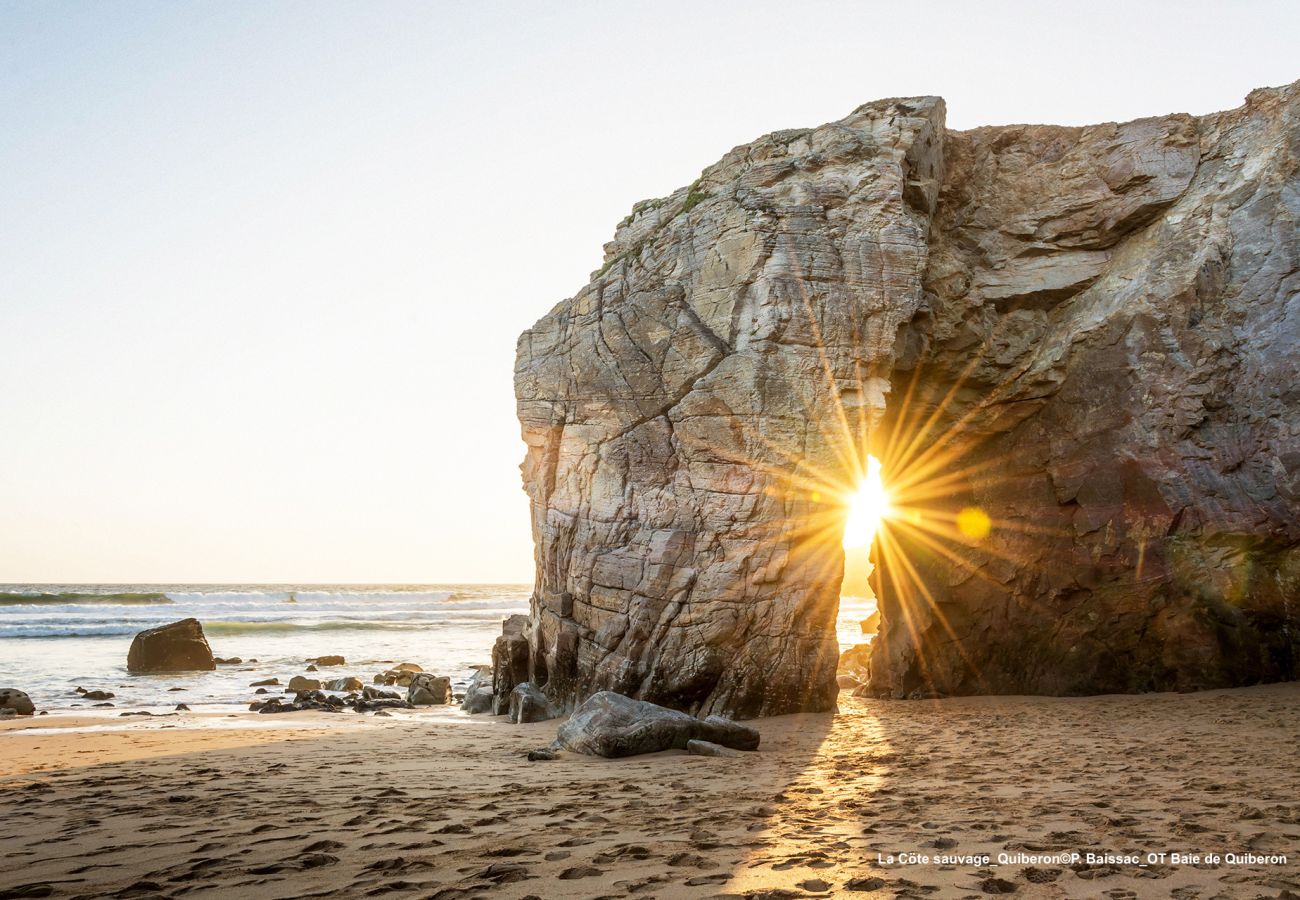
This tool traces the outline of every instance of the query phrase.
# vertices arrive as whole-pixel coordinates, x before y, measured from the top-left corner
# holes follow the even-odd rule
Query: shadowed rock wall
[[[897,552],[918,567],[934,601],[919,597],[899,565],[882,565],[876,585],[885,611],[872,665],[872,689],[881,694],[1016,692],[1061,694],[1201,688],[1296,678],[1300,646],[1300,89],[1254,91],[1242,109],[1202,117],[1174,116],[1086,128],[1026,127],[988,128],[946,135],[946,172],[925,276],[927,308],[904,328],[893,396],[915,382],[913,410],[894,403],[881,431],[911,432],[915,419],[955,395],[932,434],[949,434],[953,472],[973,471],[921,506],[949,516],[968,506],[986,511],[994,525],[988,540],[954,542],[960,565],[907,529],[890,528]]]
[[[606,249],[606,264],[576,297],[562,302],[520,338],[515,379],[538,569],[525,654],[530,679],[565,706],[604,688],[695,712],[750,716],[829,708],[834,702],[842,492],[868,445],[886,460],[887,476],[924,469],[926,448],[943,451],[945,488],[916,502],[914,514],[939,517],[976,505],[994,520],[989,536],[938,552],[933,539],[892,524],[885,539],[907,562],[877,554],[883,617],[871,688],[882,693],[1005,691],[1068,692],[1233,683],[1296,675],[1296,578],[1300,306],[1297,257],[1296,89],[1257,91],[1243,110],[1200,118],[1177,116],[1089,128],[1009,127],[945,133],[940,99],[881,100],[821,129],[778,132],[736,149],[671,197],[638,204]]]

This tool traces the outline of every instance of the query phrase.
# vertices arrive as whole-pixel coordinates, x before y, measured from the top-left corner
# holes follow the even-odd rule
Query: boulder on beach
[[[324,684],[324,689],[330,691],[353,692],[358,692],[362,690],[364,686],[360,679],[352,676],[335,679],[329,681]]]
[[[128,653],[127,668],[130,673],[143,673],[185,671],[210,671],[216,668],[212,653],[198,619],[188,618],[183,620],[143,631],[135,635]]]
[[[444,705],[450,703],[452,699],[451,679],[446,676],[438,676],[427,673],[413,673],[407,695],[407,702],[413,705]]]
[[[460,707],[463,711],[473,714],[491,712],[493,704],[492,671],[490,667],[481,667],[473,675],[467,687]]]
[[[493,689],[492,714],[501,715],[508,713],[510,695],[513,688],[529,679],[530,646],[527,634],[530,622],[527,616],[517,614],[509,616],[503,623],[502,634],[495,641],[492,653]]]
[[[293,692],[316,691],[321,689],[321,684],[320,680],[308,678],[304,676],[294,676],[290,681],[287,687],[288,692]]]
[[[545,694],[529,682],[525,682],[518,685],[512,690],[509,698],[508,719],[512,724],[520,724],[544,721],[556,718],[560,714],[551,703]]]
[[[761,739],[758,731],[720,716],[712,716],[702,719],[646,701],[637,700],[609,691],[601,691],[586,699],[559,728],[555,747],[596,756],[615,758],[673,749],[686,749],[689,740],[702,740],[737,750],[756,750]]]
[[[28,695],[21,690],[10,688],[0,689],[0,710],[10,710],[15,715],[29,716],[35,714],[34,704]]]
[[[340,655],[329,655],[316,658],[310,661],[319,666],[325,666],[329,667],[338,666],[342,666],[346,664],[345,658]]]

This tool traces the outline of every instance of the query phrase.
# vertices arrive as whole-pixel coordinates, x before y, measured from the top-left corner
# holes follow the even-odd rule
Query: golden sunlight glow
[[[848,498],[849,512],[843,535],[843,546],[846,550],[866,547],[870,545],[883,520],[893,512],[889,493],[883,482],[880,461],[874,456],[868,455],[866,471],[855,493]]]
[[[957,526],[962,535],[971,540],[981,540],[989,535],[991,528],[991,520],[987,513],[977,507],[966,507],[957,515]]]

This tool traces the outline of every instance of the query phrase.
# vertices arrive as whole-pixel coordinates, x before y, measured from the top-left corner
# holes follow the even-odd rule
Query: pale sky
[[[515,338],[557,301],[576,292],[601,263],[601,247],[636,200],[668,194],[734,146],[776,129],[820,125],[871,99],[934,93],[947,98],[950,128],[1029,121],[1072,124],[1237,107],[1251,88],[1300,79],[1300,3],[1099,3],[521,2],[517,3],[25,2],[0,6],[0,566],[0,582],[423,582],[532,580],[532,553],[511,382]]]

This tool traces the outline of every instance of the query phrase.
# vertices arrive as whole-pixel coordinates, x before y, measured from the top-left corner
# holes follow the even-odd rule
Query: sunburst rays
[[[867,401],[880,380],[867,374],[859,327],[852,327],[853,346],[827,347],[807,284],[799,280],[803,311],[816,355],[808,364],[809,389],[794,392],[804,399],[807,429],[803,448],[771,437],[747,423],[733,447],[707,447],[713,457],[736,463],[765,477],[768,498],[781,504],[781,515],[759,516],[745,533],[757,541],[782,541],[799,554],[803,581],[814,584],[838,583],[843,570],[845,544],[869,543],[877,572],[872,580],[889,625],[910,642],[922,680],[934,687],[926,646],[935,639],[953,646],[977,682],[981,679],[943,607],[950,585],[973,577],[994,589],[1006,589],[988,570],[999,562],[1032,567],[1036,555],[1026,551],[1026,544],[1064,536],[1053,526],[1000,517],[986,502],[1018,479],[1011,460],[984,451],[1005,402],[1023,400],[1014,393],[1020,369],[991,385],[982,366],[987,348],[995,346],[1000,323],[958,372],[928,368],[917,360],[902,395],[885,396],[885,408]],[[870,529],[853,520],[855,498],[861,502],[865,484],[879,519]],[[857,404],[845,404],[844,396],[856,397]]]

